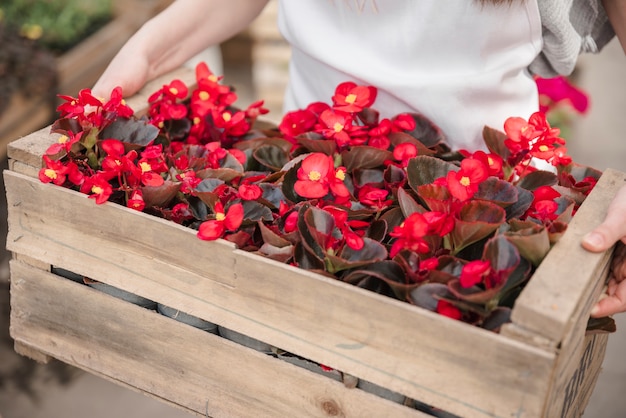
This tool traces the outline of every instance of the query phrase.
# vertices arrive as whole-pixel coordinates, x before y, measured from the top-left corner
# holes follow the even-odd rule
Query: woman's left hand
[[[610,278],[606,294],[594,307],[591,312],[591,317],[604,317],[620,312],[626,312],[626,247],[623,243],[626,243],[626,186],[622,186],[609,207],[606,217],[603,222],[583,238],[582,245],[587,251],[598,252],[607,250],[617,243],[611,264]]]

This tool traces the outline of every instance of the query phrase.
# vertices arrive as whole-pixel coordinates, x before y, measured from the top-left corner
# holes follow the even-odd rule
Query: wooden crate
[[[245,347],[50,273],[54,265],[183,311],[409,397],[463,417],[580,417],[593,390],[606,349],[608,334],[586,334],[589,311],[603,289],[611,253],[590,254],[578,244],[583,234],[602,220],[612,197],[626,179],[626,174],[608,169],[571,223],[565,236],[551,251],[517,301],[510,324],[498,335],[386,297],[242,251],[225,241],[200,241],[191,229],[110,203],[98,206],[84,195],[70,190],[40,183],[37,177],[43,151],[54,139],[45,128],[9,145],[10,169],[4,173],[9,213],[8,249],[15,255],[11,263],[11,333],[19,352],[42,358],[48,355],[201,416],[224,417],[271,416],[421,417],[425,414]],[[163,81],[157,81],[137,96],[131,106],[140,102]],[[190,77],[188,73],[166,77]]]
[[[113,5],[113,19],[98,31],[56,59],[58,78],[57,93],[75,96],[81,89],[92,87],[117,52],[133,33],[147,20],[168,5],[172,0],[136,0],[128,1],[114,0]],[[50,123],[55,114],[55,104],[47,97],[36,96],[28,98],[18,92],[11,97],[11,102],[6,112],[0,115],[0,156],[5,156],[7,143],[17,138],[30,133]]]

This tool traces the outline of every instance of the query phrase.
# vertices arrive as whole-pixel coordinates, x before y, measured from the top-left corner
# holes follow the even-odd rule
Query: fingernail
[[[595,316],[600,310],[599,306],[596,303],[591,310],[590,314],[591,316]]]
[[[584,241],[588,244],[592,246],[597,248],[602,246],[604,244],[604,240],[601,234],[595,232],[591,232],[584,237]]]

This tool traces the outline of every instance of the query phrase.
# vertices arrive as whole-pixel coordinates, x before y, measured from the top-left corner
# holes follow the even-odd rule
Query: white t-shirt
[[[526,68],[540,52],[542,46],[541,23],[536,0],[529,0],[496,6],[482,5],[475,0],[280,0],[279,5],[279,29],[292,46],[292,60],[290,66],[290,79],[285,98],[285,111],[303,108],[313,101],[331,102],[335,87],[340,83],[349,80],[379,88],[378,97],[373,106],[384,118],[406,111],[417,111],[427,116],[441,128],[453,150],[461,148],[472,150],[483,148],[482,130],[485,125],[502,130],[504,120],[510,116],[527,117],[538,109],[537,88]]]

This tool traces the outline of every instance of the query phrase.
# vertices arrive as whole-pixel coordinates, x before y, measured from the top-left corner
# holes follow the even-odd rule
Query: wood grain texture
[[[15,173],[5,171],[5,185],[8,191],[9,213],[8,248],[12,251],[73,271],[176,308],[281,348],[404,394],[465,416],[507,416],[522,410],[536,417],[541,411],[556,357],[554,353],[497,335],[349,285],[238,250],[223,241],[206,242],[196,239],[194,232],[173,223],[112,204],[96,205],[84,195]]]
[[[357,389],[348,389],[341,383],[239,345],[217,336],[180,323],[151,311],[126,303],[90,288],[12,260],[12,285],[13,303],[11,333],[16,340],[41,349],[58,359],[148,393],[199,416],[224,417],[324,417],[333,416],[356,417],[427,417],[423,413],[382,399]]]
[[[225,241],[205,242],[196,239],[194,231],[161,219],[108,203],[98,206],[85,196],[69,190],[42,184],[36,178],[43,152],[55,138],[42,130],[10,144],[11,170],[4,173],[9,209],[8,249],[27,259],[46,277],[45,265],[59,266],[162,303],[345,372],[464,417],[580,417],[595,383],[606,347],[607,335],[585,336],[588,315],[606,280],[611,252],[593,254],[583,251],[579,244],[583,234],[600,222],[613,195],[626,179],[626,174],[608,170],[569,226],[567,233],[549,254],[515,304],[512,321],[498,336],[403,303],[303,270],[238,250]],[[192,86],[194,74],[188,69],[158,79],[128,102],[140,112],[149,94],[176,77]],[[52,346],[45,338],[46,325],[37,325],[38,339],[22,342],[37,349]],[[133,337],[116,328],[108,334],[113,343],[122,346]],[[21,298],[36,311],[35,290],[24,286]],[[93,368],[90,356],[79,366],[107,376],[108,363]],[[155,373],[150,364],[133,363],[145,380]],[[136,383],[125,374],[109,378],[135,388]],[[17,319],[23,335],[30,335],[34,324]],[[179,405],[181,400],[143,388],[148,393]],[[141,316],[146,328],[160,327],[160,322]],[[73,306],[62,297],[56,315]],[[118,353],[122,363],[133,360],[134,353]],[[84,328],[81,335],[89,341],[94,330]],[[67,350],[82,352],[78,339]],[[181,346],[173,345],[167,349],[183,352]],[[256,359],[249,357],[249,367],[255,367]],[[318,381],[307,379],[307,385],[317,386]],[[103,299],[97,299],[101,309],[107,306]],[[65,326],[60,318],[58,332]],[[172,335],[184,332],[180,326]],[[228,380],[242,379],[233,374]],[[200,350],[192,344],[187,350]]]

